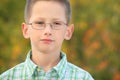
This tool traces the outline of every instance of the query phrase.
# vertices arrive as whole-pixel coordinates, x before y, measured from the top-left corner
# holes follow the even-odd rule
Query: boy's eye
[[[44,24],[44,22],[39,22],[41,21],[37,22],[34,23],[38,24]]]
[[[63,23],[59,22],[53,22],[54,25],[61,25]]]

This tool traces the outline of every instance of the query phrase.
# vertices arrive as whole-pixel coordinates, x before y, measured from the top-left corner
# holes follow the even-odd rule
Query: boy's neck
[[[46,72],[52,68],[57,65],[60,60],[60,52],[58,52],[46,53],[36,52],[32,51],[32,57],[31,58],[34,63],[39,66],[43,68],[45,72]]]

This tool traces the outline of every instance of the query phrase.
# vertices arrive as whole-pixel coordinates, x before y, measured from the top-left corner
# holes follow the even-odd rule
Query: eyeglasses
[[[54,30],[59,30],[66,26],[67,26],[67,24],[63,22],[54,22],[50,23],[38,22],[34,22],[32,23],[27,23],[27,24],[32,26],[33,29],[41,30],[45,29],[48,24],[49,24],[50,27]]]

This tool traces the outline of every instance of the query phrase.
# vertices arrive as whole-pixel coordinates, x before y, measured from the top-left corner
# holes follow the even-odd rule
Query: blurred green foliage
[[[71,62],[83,68],[91,73],[93,77],[97,80],[120,80],[120,52],[120,35],[119,37],[120,31],[120,0],[71,0],[72,10],[73,10],[72,19],[71,23],[75,23],[75,31],[71,40],[69,41],[65,41],[64,45],[63,46],[63,51],[67,52],[68,60]],[[0,3],[0,73],[1,73],[19,63],[25,60],[25,56],[27,52],[30,48],[29,40],[25,40],[22,35],[21,27],[21,23],[24,22],[24,10],[25,0],[2,0]]]

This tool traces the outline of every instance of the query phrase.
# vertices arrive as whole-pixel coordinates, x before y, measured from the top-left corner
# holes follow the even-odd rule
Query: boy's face
[[[66,26],[61,26],[62,28],[58,30],[55,30],[51,28],[49,24],[46,25],[45,29],[39,30],[33,29],[31,25],[28,25],[24,23],[22,25],[22,29],[24,37],[26,38],[30,38],[32,49],[32,50],[36,50],[42,52],[53,52],[53,51],[55,52],[56,50],[60,50],[62,45],[62,43],[64,39],[69,40],[71,38],[73,30],[74,30],[74,26],[72,25],[68,26],[64,25]],[[36,22],[52,23],[58,21],[65,23],[67,23],[67,21],[65,13],[65,9],[60,3],[51,1],[39,1],[37,2],[36,2],[32,8],[32,11],[31,16],[29,20],[29,23]]]

